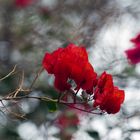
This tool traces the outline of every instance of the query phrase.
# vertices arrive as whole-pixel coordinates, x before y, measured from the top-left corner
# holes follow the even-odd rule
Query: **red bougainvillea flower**
[[[126,55],[127,55],[127,59],[129,60],[131,64],[136,64],[140,62],[140,34],[139,34],[134,38],[130,40],[130,41],[134,43],[136,45],[134,47],[125,51]]]
[[[24,8],[30,5],[31,3],[32,5],[33,0],[15,0],[15,5],[18,7]]]
[[[57,126],[60,128],[60,139],[65,140],[71,140],[74,133],[78,130],[78,126],[80,122],[79,116],[75,110],[69,109],[70,110],[65,110],[58,118],[56,122]]]
[[[131,65],[132,64],[136,64],[140,62],[140,46],[138,47],[136,47],[125,51],[125,52],[127,56],[128,60],[130,60]]]
[[[130,41],[134,43],[136,47],[140,47],[140,34],[139,34],[134,38],[130,40]]]
[[[117,113],[120,109],[121,105],[124,101],[124,97],[125,97],[124,91],[119,89],[113,85],[113,80],[111,75],[106,73],[107,72],[103,72],[101,76],[99,77],[95,92],[94,99],[95,100],[93,106],[96,107],[98,106],[100,109],[108,113],[109,114],[113,114]]]
[[[76,45],[71,43],[65,48],[60,48],[50,54],[51,53],[46,53],[45,55],[42,63],[44,68],[51,74],[54,74],[55,78],[55,82],[54,83],[56,88],[61,91],[69,90],[71,86],[68,82],[69,78],[70,79],[74,80],[77,85],[76,89],[77,88],[78,89],[82,88],[82,89],[87,91],[88,93],[92,93],[93,91],[93,86],[95,85],[96,81],[97,74],[95,73],[93,68],[89,62],[88,60],[88,56],[85,48],[81,46],[76,46]]]
[[[74,127],[80,124],[78,123],[80,122],[78,114],[73,110],[65,110],[67,111],[63,112],[64,113],[60,115],[57,121],[58,124],[61,129],[69,128],[70,127]]]

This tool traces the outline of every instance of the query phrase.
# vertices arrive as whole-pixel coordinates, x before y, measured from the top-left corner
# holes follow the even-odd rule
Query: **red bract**
[[[105,71],[99,78],[95,92],[94,98],[95,100],[93,106],[96,107],[98,106],[100,109],[108,113],[108,114],[112,113],[113,114],[117,113],[120,109],[122,103],[123,103],[125,95],[124,96],[124,91],[122,90],[120,90],[116,87],[114,87],[113,82],[112,76],[111,75],[106,73]]]
[[[132,64],[136,64],[140,62],[140,34],[139,34],[134,38],[130,40],[130,41],[134,43],[136,45],[134,47],[125,51],[125,52],[127,56],[128,60],[130,60],[131,65]]]
[[[80,121],[78,116],[76,112],[72,110],[68,110],[64,112],[62,113],[64,114],[60,114],[62,115],[58,118],[58,122],[57,120],[59,126],[60,126],[61,129],[65,129],[70,127],[74,127],[78,125],[79,125],[79,123]]]
[[[140,47],[140,34],[139,34],[134,38],[130,40],[130,41],[134,43],[136,47]]]
[[[21,7],[22,8],[26,7],[32,3],[34,1],[32,0],[15,0],[15,4],[17,7]]]
[[[42,63],[44,68],[51,74],[54,74],[55,78],[55,86],[58,90],[62,91],[69,90],[71,86],[68,82],[68,79],[70,79],[74,80],[77,85],[77,89],[81,88],[85,90],[89,93],[92,93],[93,89],[93,85],[94,86],[96,82],[96,78],[97,74],[95,73],[93,68],[89,62],[88,60],[88,56],[85,48],[80,46],[76,46],[75,44],[70,44],[65,48],[60,48],[50,54],[51,53],[46,53],[45,55]]]
[[[136,47],[125,51],[126,54],[128,59],[129,59],[131,64],[136,64],[140,62],[140,47]]]

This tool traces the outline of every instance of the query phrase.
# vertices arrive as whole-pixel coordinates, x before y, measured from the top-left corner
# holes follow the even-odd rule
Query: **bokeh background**
[[[4,102],[7,108],[5,109],[1,103],[0,106],[0,140],[66,140],[70,139],[75,140],[140,140],[140,64],[134,65],[130,65],[127,60],[124,51],[134,45],[129,41],[140,32],[140,0],[135,1],[131,0],[32,0],[30,4],[25,5],[16,3],[16,0],[0,0],[0,78],[8,74],[16,64],[16,72],[12,75],[0,82],[0,95],[1,97],[5,96],[17,88],[20,80],[22,71],[24,71],[24,86],[25,88],[29,87],[38,70],[41,67],[42,59],[46,51],[51,52],[57,48],[66,46],[70,41],[77,44],[84,44],[89,54],[89,58],[96,72],[100,74],[105,70],[113,75],[115,85],[116,85],[125,90],[125,101],[120,112],[114,115],[97,115],[80,113],[78,126],[71,128],[69,133],[74,136],[71,138],[67,138],[62,132],[62,128],[55,124],[57,120],[62,113],[64,114],[67,109],[65,106],[59,106],[55,112],[50,112],[47,104],[38,100],[29,99],[25,99],[15,103]],[[47,95],[53,98],[58,98],[58,93],[53,86],[53,77],[49,75],[44,71],[35,84],[31,94],[36,96]],[[26,120],[18,118],[9,112],[7,109],[13,111],[26,115]],[[50,106],[54,109],[55,107]]]

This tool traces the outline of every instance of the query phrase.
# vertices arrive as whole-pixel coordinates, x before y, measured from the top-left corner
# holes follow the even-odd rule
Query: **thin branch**
[[[27,98],[35,99],[45,101],[51,101],[57,103],[58,103],[58,100],[56,99],[52,99],[46,96],[41,97],[33,96],[23,96],[19,97],[9,97],[0,99],[1,103],[3,100],[21,100]],[[76,104],[74,105],[79,104],[83,104],[83,102],[74,103],[60,102],[59,103],[67,106],[81,111],[92,114],[102,115],[104,113],[102,112],[98,112],[100,113],[94,112],[80,108],[79,108],[71,105]]]
[[[29,90],[31,90],[33,87],[36,81],[42,72],[43,72],[44,68],[42,66],[37,73],[37,74],[34,79],[30,86]]]
[[[10,76],[15,73],[17,65],[16,64],[11,72],[10,72],[5,76],[0,79],[0,82],[5,79],[9,77]]]
[[[22,71],[21,79],[19,83],[19,87],[16,91],[14,95],[15,98],[17,95],[21,90],[23,86],[24,80],[24,71]]]
[[[17,117],[18,118],[27,119],[23,116],[26,116],[22,114],[18,114],[8,109],[4,104],[2,100],[1,101],[1,102],[3,106],[6,110],[7,112]]]
[[[1,98],[0,101],[7,100],[21,100],[27,98],[38,99],[39,100],[48,101],[57,102],[59,100],[55,99],[57,100],[53,99],[52,99],[48,97],[44,96],[40,97],[34,96],[30,96],[26,95],[26,96],[15,97],[11,97]]]
[[[100,113],[88,111],[84,109],[79,108],[74,106],[72,106],[66,103],[67,104],[63,103],[61,103],[67,106],[78,110],[81,111],[92,114],[101,115],[104,113],[102,112],[98,112]]]

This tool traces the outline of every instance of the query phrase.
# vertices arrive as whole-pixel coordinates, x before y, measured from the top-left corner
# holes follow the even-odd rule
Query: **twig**
[[[19,92],[20,92],[23,86],[24,78],[24,71],[22,71],[22,74],[21,79],[19,83],[19,87],[16,91],[14,95],[15,98]]]
[[[1,81],[7,78],[13,74],[15,72],[17,65],[15,65],[12,71],[5,76],[0,79],[0,81]]]
[[[41,97],[33,96],[29,96],[25,95],[27,96],[13,97],[9,97],[0,99],[1,103],[3,100],[21,100],[27,98],[35,99],[45,101],[51,101],[57,103],[58,103],[58,101],[57,99],[52,99],[46,96]],[[74,108],[81,111],[92,114],[102,115],[104,113],[101,112],[99,113],[88,111],[84,109],[79,108],[71,105],[76,104],[83,104],[83,102],[74,103],[60,102],[59,103],[65,105],[69,107]]]
[[[25,117],[25,115],[18,114],[8,109],[4,104],[2,100],[1,101],[1,102],[3,106],[6,110],[6,111],[15,116],[18,118],[20,118],[25,119],[24,115]]]
[[[101,112],[99,113],[88,111],[84,109],[79,108],[74,106],[72,106],[66,103],[67,104],[60,102],[63,104],[67,106],[81,111],[92,114],[100,115],[104,114]]]
[[[38,72],[30,86],[29,90],[31,90],[33,87],[36,81],[44,69],[45,68],[41,67]]]
[[[74,103],[76,103],[77,92],[78,93],[80,89],[79,87],[74,95]]]
[[[30,96],[26,95],[26,96],[15,97],[11,97],[1,98],[0,101],[7,100],[21,100],[26,98],[30,98],[35,99],[47,101],[57,102],[59,100],[52,99],[46,96],[39,97],[35,96]]]

